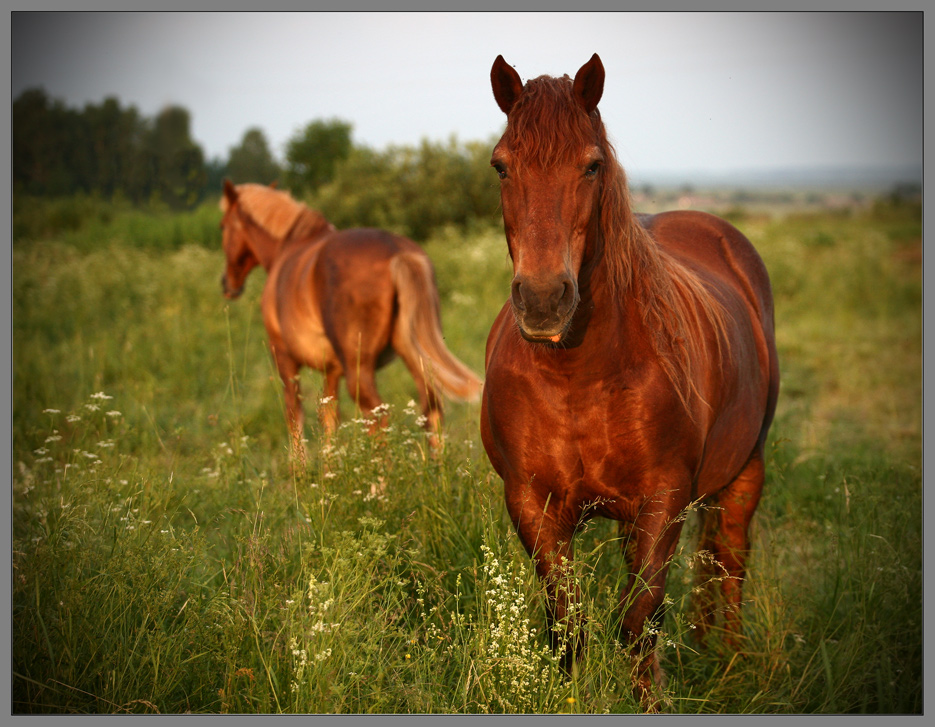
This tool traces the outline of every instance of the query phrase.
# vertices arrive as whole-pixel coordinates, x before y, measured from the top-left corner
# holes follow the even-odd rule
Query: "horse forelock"
[[[575,99],[572,93],[572,81],[567,75],[560,78],[544,76],[529,80],[508,115],[507,127],[502,140],[508,147],[517,164],[542,167],[553,164],[577,161],[583,147],[592,145],[595,141],[595,132],[601,126],[599,114],[595,111],[589,116]]]

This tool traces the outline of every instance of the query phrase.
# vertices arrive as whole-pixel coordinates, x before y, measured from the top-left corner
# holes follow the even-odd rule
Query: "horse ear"
[[[588,62],[579,69],[574,79],[573,90],[574,96],[589,115],[596,108],[602,95],[605,76],[605,71],[599,56],[595,53]]]
[[[502,55],[498,55],[491,69],[491,82],[494,96],[498,105],[505,114],[509,114],[510,110],[523,90],[523,85],[520,77],[514,68],[507,64]]]
[[[228,178],[225,178],[223,184],[223,191],[228,203],[232,205],[236,202],[238,194],[236,188]]]

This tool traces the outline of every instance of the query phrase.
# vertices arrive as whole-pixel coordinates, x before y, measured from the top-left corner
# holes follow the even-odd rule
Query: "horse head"
[[[229,180],[225,179],[221,207],[224,213],[221,223],[223,247],[226,259],[225,271],[221,279],[223,294],[227,299],[235,299],[242,294],[247,275],[259,262],[243,223],[239,206],[239,197],[237,189]]]
[[[558,343],[567,335],[579,302],[579,275],[585,262],[592,256],[599,237],[600,199],[605,161],[609,154],[597,105],[603,92],[604,68],[597,54],[579,69],[574,79],[543,76],[523,84],[517,72],[498,55],[490,74],[495,100],[507,116],[507,129],[493,150],[491,162],[500,179],[502,216],[514,274],[511,287],[512,309],[521,335],[528,341]]]

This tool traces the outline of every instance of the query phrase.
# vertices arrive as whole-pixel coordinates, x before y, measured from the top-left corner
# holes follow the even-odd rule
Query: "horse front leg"
[[[581,655],[585,646],[584,622],[580,607],[580,588],[572,570],[573,540],[575,523],[568,523],[561,516],[559,505],[531,487],[524,488],[525,494],[519,499],[507,498],[507,506],[517,533],[524,547],[534,562],[538,578],[546,590],[546,621],[552,653],[559,656],[560,667],[567,674],[571,674],[575,663]]]
[[[426,373],[423,369],[424,361],[412,357],[407,353],[407,349],[400,347],[399,353],[417,386],[423,420],[422,425],[428,435],[429,443],[434,454],[440,452],[442,444],[441,438],[443,417],[441,401],[435,389],[429,382]]]
[[[663,622],[665,586],[668,568],[677,545],[682,525],[681,510],[688,503],[662,492],[647,501],[629,531],[628,553],[630,562],[630,577],[621,597],[621,613],[620,630],[622,639],[632,647],[632,655],[636,665],[634,696],[648,711],[656,711],[659,700],[654,692],[663,687],[665,678],[656,654],[657,633]]]
[[[572,568],[573,547],[565,538],[556,538],[549,551],[537,560],[537,574],[546,587],[546,618],[552,653],[559,655],[559,666],[565,674],[571,675],[584,650],[586,642],[584,617],[581,608],[581,590]],[[572,536],[568,534],[566,539],[570,542]]]
[[[281,348],[271,344],[272,351],[283,386],[283,391],[286,421],[290,437],[290,453],[294,463],[304,470],[307,458],[304,436],[304,414],[302,406],[299,379],[299,373],[300,365],[287,353]]]

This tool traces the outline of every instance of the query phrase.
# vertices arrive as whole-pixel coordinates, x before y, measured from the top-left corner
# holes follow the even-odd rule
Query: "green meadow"
[[[259,303],[265,273],[254,272],[240,301],[226,301],[219,290],[223,265],[216,203],[185,213],[131,210],[85,199],[59,202],[14,200],[12,263],[12,712],[17,713],[628,713],[641,711],[631,692],[631,664],[626,648],[616,640],[614,608],[627,576],[614,523],[593,520],[578,537],[575,573],[583,591],[590,646],[571,679],[562,674],[547,648],[540,586],[506,516],[501,483],[486,460],[478,430],[479,404],[446,403],[444,450],[433,458],[413,406],[415,386],[399,360],[378,373],[378,385],[390,408],[390,424],[378,442],[342,392],[342,426],[332,442],[323,443],[314,411],[322,386],[317,372],[303,373],[310,457],[307,472],[290,467],[280,384],[266,347]],[[766,489],[756,516],[739,651],[727,650],[716,631],[701,645],[692,634],[689,603],[698,556],[691,516],[670,570],[659,648],[667,678],[663,708],[677,713],[922,713],[922,219],[919,205],[885,200],[861,208],[761,214],[736,206],[729,216],[758,248],[773,278],[782,379],[778,413],[769,441]],[[511,272],[501,229],[439,229],[424,245],[436,266],[447,346],[480,373],[489,326],[508,294]]]

